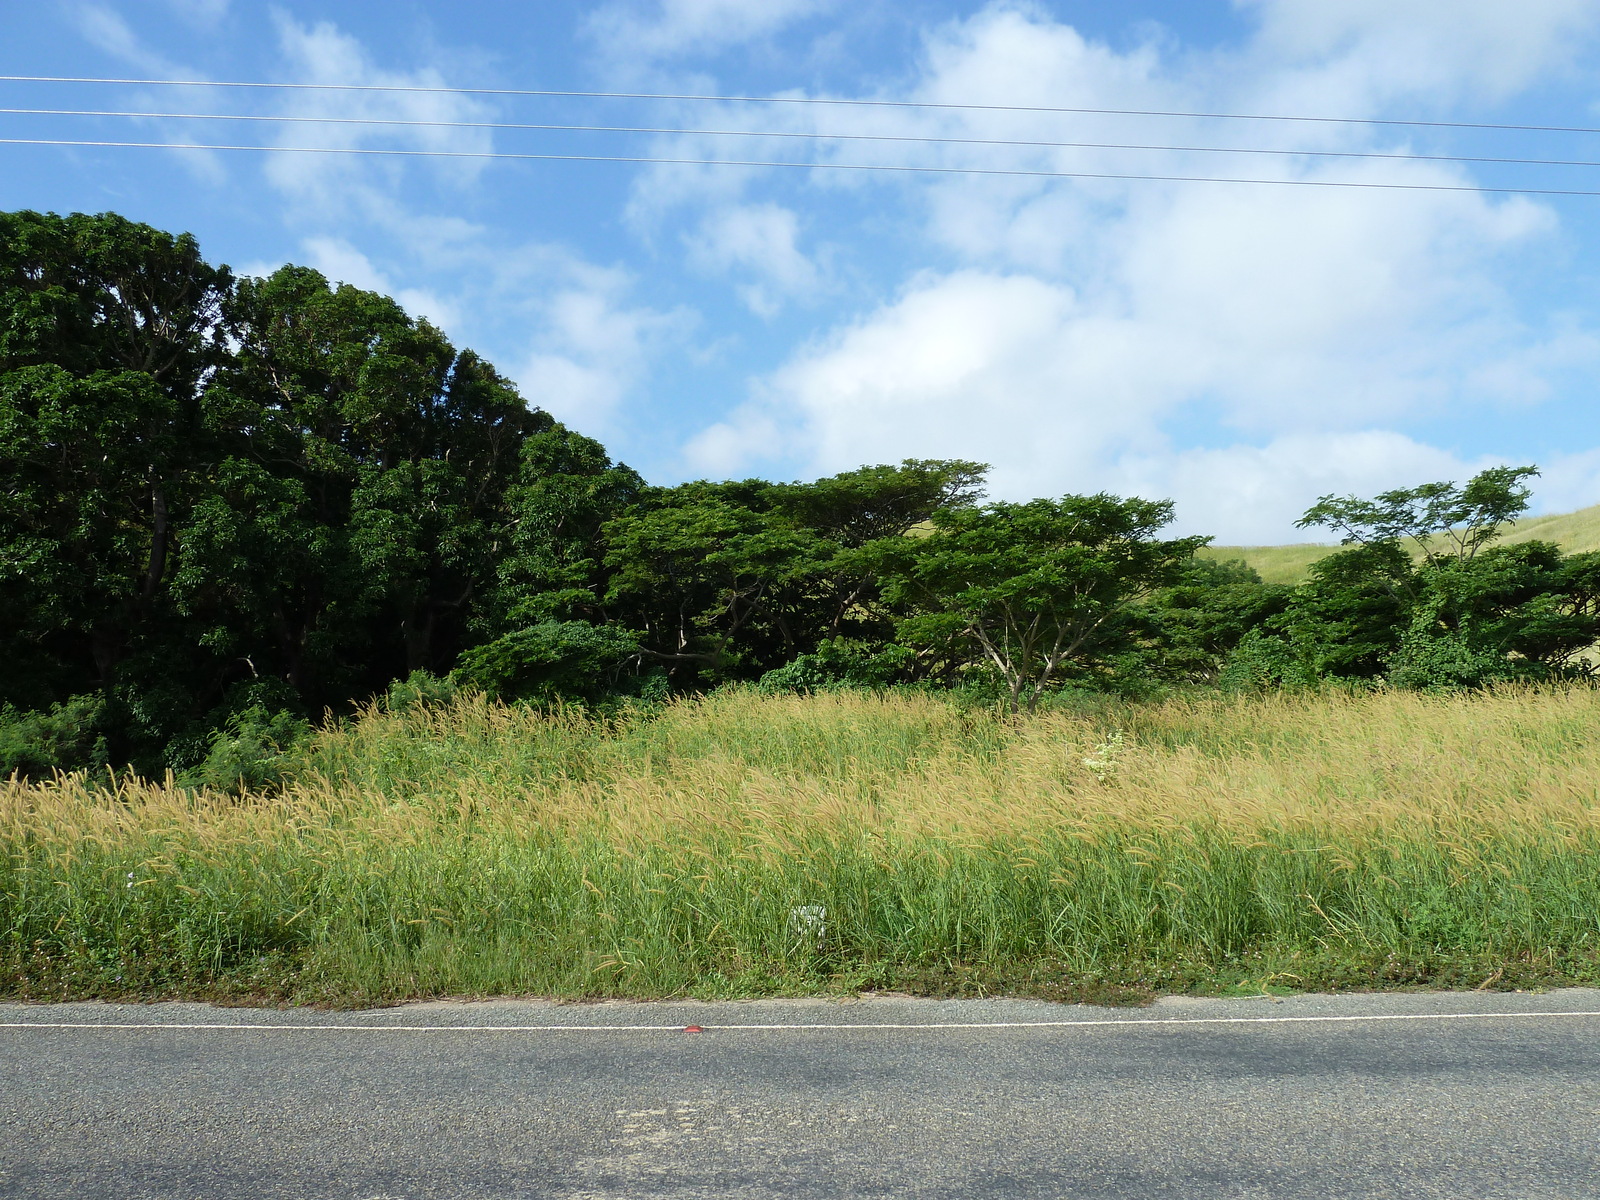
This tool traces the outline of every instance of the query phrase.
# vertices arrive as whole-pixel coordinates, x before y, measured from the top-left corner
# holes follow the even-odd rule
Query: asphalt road
[[[1407,995],[1227,1001],[1168,1000],[1145,1010],[1102,1010],[1024,1002],[867,1001],[564,1006],[539,1003],[423,1005],[358,1013],[216,1009],[195,1005],[0,1006],[0,1197],[406,1200],[429,1198],[884,1197],[1437,1197],[1600,1198],[1600,992],[1576,990],[1539,995]]]

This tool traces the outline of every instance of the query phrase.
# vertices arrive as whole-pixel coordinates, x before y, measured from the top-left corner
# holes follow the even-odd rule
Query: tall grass
[[[1515,984],[1600,977],[1600,692],[1510,689],[1461,698],[1391,693],[1182,699],[1146,706],[1101,705],[1010,720],[915,693],[773,697],[736,690],[614,718],[539,712],[467,698],[446,707],[367,715],[317,735],[296,783],[275,794],[237,797],[130,780],[0,784],[0,985],[12,995],[229,995],[351,1003],[438,994],[665,996],[892,987],[1088,996],[1233,985]],[[798,905],[826,909],[823,937],[793,917]]]

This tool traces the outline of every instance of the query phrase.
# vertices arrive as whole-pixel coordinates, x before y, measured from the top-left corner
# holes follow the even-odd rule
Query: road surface
[[[353,1013],[219,1009],[189,1004],[0,1006],[0,1197],[220,1200],[233,1197],[347,1200],[942,1197],[1420,1197],[1572,1200],[1600,1196],[1600,991],[1538,994],[1407,995],[1161,1002],[1148,1009],[1108,1010],[1014,1001],[865,1001],[563,1005],[543,1003],[431,1004]]]

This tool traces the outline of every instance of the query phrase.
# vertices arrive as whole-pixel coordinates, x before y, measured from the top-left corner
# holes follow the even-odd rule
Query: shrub
[[[252,706],[230,718],[226,726],[212,736],[210,750],[203,762],[180,775],[180,782],[187,786],[243,793],[275,789],[293,775],[300,764],[300,749],[310,730],[309,722],[284,710],[272,712],[260,706]]]
[[[913,652],[905,647],[893,644],[876,648],[866,642],[840,637],[822,642],[814,653],[800,655],[789,663],[764,673],[758,682],[760,690],[771,693],[803,693],[843,687],[883,688],[904,677]]]
[[[598,626],[582,620],[559,621],[547,620],[506,635],[464,653],[455,676],[456,681],[502,699],[542,699],[571,698],[593,700],[618,689],[625,666],[639,655],[639,640],[636,632],[612,625]]]
[[[37,780],[58,771],[64,772],[105,766],[108,758],[106,742],[100,727],[104,709],[103,701],[98,695],[78,695],[47,710],[23,711],[8,705],[0,708],[0,779],[14,775]]]
[[[1480,687],[1491,682],[1512,678],[1517,674],[1516,665],[1502,653],[1473,644],[1469,636],[1457,631],[1446,632],[1414,627],[1405,634],[1397,651],[1387,659],[1387,680],[1391,685],[1414,690],[1433,691]]]
[[[1227,657],[1218,676],[1218,684],[1224,691],[1247,691],[1286,686],[1315,687],[1321,682],[1318,672],[1307,656],[1288,640],[1251,629],[1244,634],[1235,648]]]
[[[458,688],[454,678],[437,676],[425,670],[414,670],[404,681],[397,679],[390,684],[381,702],[384,711],[397,714],[420,708],[446,704],[455,698]]]

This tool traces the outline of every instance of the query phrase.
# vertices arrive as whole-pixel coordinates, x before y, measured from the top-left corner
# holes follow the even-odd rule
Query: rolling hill
[[[1296,583],[1303,579],[1312,563],[1340,548],[1337,544],[1299,543],[1273,546],[1208,546],[1199,553],[1203,557],[1224,560],[1242,560],[1257,570],[1265,582]],[[1540,539],[1556,542],[1568,553],[1600,550],[1600,504],[1569,513],[1527,517],[1515,523],[1500,539],[1502,545]]]

